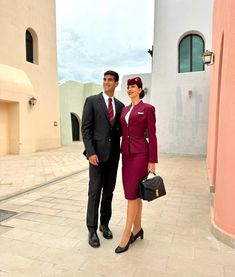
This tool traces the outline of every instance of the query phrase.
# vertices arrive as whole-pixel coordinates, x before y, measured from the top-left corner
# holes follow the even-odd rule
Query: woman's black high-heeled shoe
[[[139,232],[135,235],[132,236],[133,238],[131,242],[131,243],[135,242],[135,241],[139,236],[142,240],[144,237],[144,232],[142,228],[141,228]]]
[[[120,254],[118,253],[122,253],[128,250],[130,244],[133,239],[133,235],[131,232],[131,235],[127,244],[125,247],[121,247],[119,246],[115,249],[115,253]]]

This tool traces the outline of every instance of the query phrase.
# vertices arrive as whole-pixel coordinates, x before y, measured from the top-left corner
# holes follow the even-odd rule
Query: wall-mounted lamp
[[[145,96],[148,92],[148,88],[146,86],[143,90],[145,94]]]
[[[214,62],[215,56],[213,52],[211,51],[206,50],[203,54],[203,60],[204,64],[208,65],[212,65]]]
[[[29,100],[29,105],[32,106],[36,105],[37,99],[35,97],[31,97]]]
[[[193,93],[192,90],[188,90],[188,94],[189,98],[191,98]]]
[[[152,49],[148,49],[148,51],[147,51],[150,55],[152,58],[153,54],[153,47],[152,45]]]

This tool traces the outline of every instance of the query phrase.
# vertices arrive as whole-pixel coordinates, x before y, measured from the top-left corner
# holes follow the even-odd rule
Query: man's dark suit
[[[95,154],[98,156],[99,161],[99,165],[95,166],[89,163],[89,179],[90,177],[88,196],[87,221],[87,226],[89,231],[96,231],[98,226],[98,213],[101,194],[102,191],[100,214],[100,225],[108,226],[112,211],[111,206],[116,180],[117,171],[120,154],[120,126],[119,121],[121,110],[124,105],[121,102],[114,98],[115,108],[115,117],[111,125],[109,119],[108,110],[104,99],[102,93],[88,97],[84,105],[82,120],[82,130],[83,140],[85,147],[85,155],[88,157]]]

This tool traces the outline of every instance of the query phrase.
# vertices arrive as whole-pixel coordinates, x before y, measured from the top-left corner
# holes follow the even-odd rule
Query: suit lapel
[[[115,123],[116,121],[119,117],[120,113],[120,106],[118,102],[115,98],[114,96],[115,111]]]
[[[104,98],[102,94],[102,91],[98,96],[98,100],[101,107],[109,123],[109,118],[108,111]]]

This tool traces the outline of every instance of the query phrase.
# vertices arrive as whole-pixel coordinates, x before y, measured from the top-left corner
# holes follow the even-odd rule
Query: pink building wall
[[[211,89],[209,115],[208,140],[208,146],[207,159],[208,173],[210,185],[214,188],[215,192],[212,220],[218,230],[225,233],[235,239],[235,0],[215,0],[214,5],[213,21],[212,50],[215,54],[215,62],[212,66],[211,77]]]

